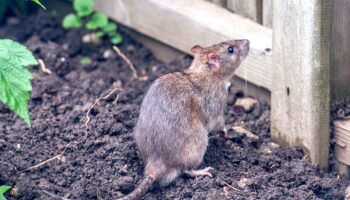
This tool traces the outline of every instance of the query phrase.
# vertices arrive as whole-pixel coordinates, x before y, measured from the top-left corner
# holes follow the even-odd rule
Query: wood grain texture
[[[237,76],[250,82],[258,86],[271,89],[272,59],[271,53],[266,53],[264,49],[271,49],[272,43],[272,30],[240,16],[234,14],[225,9],[205,1],[191,0],[179,0],[175,1],[169,0],[97,0],[95,4],[96,9],[105,13],[113,19],[135,30],[185,52],[190,53],[191,47],[197,44],[207,46],[227,40],[243,38],[249,39],[251,48],[249,55],[237,71]]]
[[[329,139],[330,88],[329,78],[330,70],[330,27],[331,9],[330,0],[315,0],[311,1],[297,0],[292,0],[278,1],[273,1],[273,24],[274,28],[273,49],[273,81],[271,105],[271,129],[273,138],[289,145],[301,145],[310,155],[312,162],[319,164],[324,169],[328,169]]]
[[[349,37],[350,29],[350,0],[337,0],[333,1],[332,30],[332,40],[331,63],[331,78],[332,88],[331,93],[332,99],[339,100],[346,97],[350,97],[350,35]]]
[[[227,0],[227,8],[237,14],[241,15],[254,21],[261,24],[262,22],[262,0],[243,0],[245,1],[239,0]]]
[[[274,0],[263,0],[262,9],[262,24],[267,27],[271,28],[273,27],[272,24],[273,11],[272,10],[272,1]]]

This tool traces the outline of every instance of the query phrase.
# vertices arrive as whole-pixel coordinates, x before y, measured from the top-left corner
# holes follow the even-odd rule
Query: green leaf
[[[11,186],[5,185],[1,185],[0,188],[0,200],[6,200],[5,195],[4,197],[4,193],[8,191],[10,188],[11,190]]]
[[[106,26],[102,27],[102,31],[106,33],[112,33],[116,31],[118,27],[116,23],[112,22],[108,22],[108,24]]]
[[[98,28],[101,28],[107,25],[108,23],[108,17],[105,15],[101,13],[97,13],[93,14],[90,20],[86,25],[86,28],[90,30],[94,30]]]
[[[30,80],[33,79],[32,74],[28,71],[27,66],[30,65],[34,65],[38,64],[31,52],[24,46],[16,42],[6,39],[2,39],[4,40],[0,40],[0,101],[4,103],[27,123],[29,127],[30,123],[28,107],[28,103],[30,96],[29,94],[32,89]]]
[[[121,35],[118,33],[113,34],[109,35],[109,36],[111,43],[118,45],[118,44],[122,43],[123,40]]]
[[[40,6],[45,10],[46,10],[46,7],[38,0],[31,0]]]
[[[28,66],[29,65],[37,65],[38,63],[37,61],[29,50],[24,46],[18,43],[8,39],[0,39],[0,56],[9,60],[16,65]]]
[[[71,13],[67,15],[66,15],[63,20],[62,26],[66,29],[73,28],[78,28],[82,27],[82,23],[81,19],[76,15]]]
[[[74,0],[73,5],[74,8],[78,15],[78,16],[82,17],[90,15],[93,11],[93,8],[94,0]]]
[[[85,65],[90,64],[91,63],[91,59],[89,57],[85,56],[86,57],[82,57],[80,60],[80,64]]]

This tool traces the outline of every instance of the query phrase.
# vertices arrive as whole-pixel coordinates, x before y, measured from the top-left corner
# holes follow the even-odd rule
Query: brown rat
[[[200,164],[206,151],[208,143],[208,133],[215,130],[219,130],[224,128],[224,109],[226,105],[227,97],[227,84],[234,74],[235,71],[248,54],[249,48],[249,40],[230,40],[206,48],[196,45],[191,49],[194,59],[190,67],[183,72],[177,72],[164,75],[157,79],[151,86],[144,98],[141,106],[139,118],[134,131],[134,137],[142,158],[145,164],[144,177],[134,191],[121,199],[125,200],[138,199],[142,196],[155,181],[159,181],[163,185],[170,183],[182,172],[190,176],[212,176],[209,170],[213,169],[210,166],[201,170],[195,170]]]

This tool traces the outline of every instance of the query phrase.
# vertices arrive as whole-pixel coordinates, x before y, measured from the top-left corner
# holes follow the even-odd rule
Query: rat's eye
[[[234,52],[234,49],[231,45],[228,49],[228,53],[231,54],[235,53]]]

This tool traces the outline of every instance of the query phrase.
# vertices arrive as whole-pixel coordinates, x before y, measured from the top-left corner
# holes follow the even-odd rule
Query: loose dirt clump
[[[137,182],[141,179],[144,165],[138,156],[138,152],[132,137],[132,130],[138,117],[140,103],[151,82],[163,74],[184,69],[191,63],[192,57],[185,56],[168,63],[161,62],[147,49],[122,31],[124,42],[119,47],[133,63],[138,73],[142,74],[145,78],[131,80],[133,73],[128,65],[112,50],[112,46],[105,40],[100,46],[88,46],[80,41],[86,30],[74,30],[64,31],[56,19],[44,14],[38,14],[24,19],[17,25],[0,25],[0,38],[12,38],[27,45],[35,54],[37,58],[42,58],[52,74],[43,73],[38,67],[31,67],[34,77],[30,105],[30,112],[32,127],[29,128],[8,109],[0,103],[0,185],[5,184],[15,186],[16,190],[6,196],[9,200],[53,199],[53,195],[73,199],[114,199],[122,196],[133,190]],[[243,92],[231,91],[226,112],[226,123],[231,126],[240,126],[259,137],[249,137],[232,129],[229,132],[229,139],[224,139],[215,133],[210,133],[209,146],[201,167],[210,166],[215,167],[214,178],[200,177],[194,179],[182,176],[167,187],[161,188],[155,185],[142,199],[299,199],[344,199],[344,192],[349,182],[340,180],[333,174],[325,173],[308,161],[300,148],[281,148],[270,140],[270,106],[260,101],[249,112],[233,109],[237,97],[244,97]],[[58,155],[69,142],[81,140],[85,135],[85,114],[97,98],[105,95],[117,86],[123,89],[95,106],[91,111],[87,140],[74,146],[70,146],[60,158],[23,173],[19,172]],[[89,56],[93,62],[82,66],[79,61],[84,56]],[[113,103],[118,94],[118,102]]]

